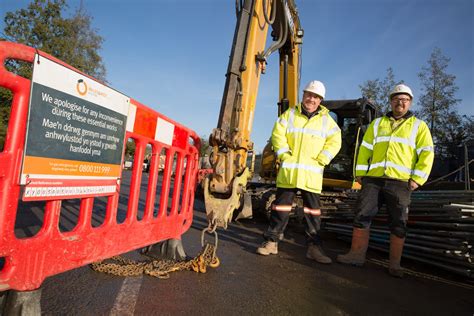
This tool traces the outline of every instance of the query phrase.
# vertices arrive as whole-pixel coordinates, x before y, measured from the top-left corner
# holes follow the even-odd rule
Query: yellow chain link
[[[206,273],[208,265],[209,267],[216,268],[220,265],[220,261],[216,255],[215,246],[208,243],[206,243],[199,254],[193,259],[186,261],[160,260],[153,260],[137,261],[119,256],[115,256],[108,259],[93,263],[90,265],[93,270],[99,272],[111,274],[119,276],[136,276],[144,274],[159,278],[169,278],[169,273],[184,270],[191,270],[199,273]]]

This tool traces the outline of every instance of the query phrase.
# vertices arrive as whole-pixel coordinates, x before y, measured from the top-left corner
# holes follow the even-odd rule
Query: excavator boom
[[[278,50],[280,54],[280,91],[279,114],[298,102],[298,94],[300,67],[300,46],[303,34],[294,2],[290,0],[246,0],[237,5],[237,21],[230,58],[226,75],[226,80],[217,127],[212,132],[209,139],[209,143],[212,148],[210,160],[213,170],[212,175],[204,181],[204,194],[207,214],[209,221],[215,225],[225,228],[232,217],[234,210],[240,206],[250,172],[247,166],[247,155],[253,148],[253,144],[250,139],[260,78],[265,71],[268,56]],[[266,49],[267,36],[270,26],[272,30],[273,43]]]

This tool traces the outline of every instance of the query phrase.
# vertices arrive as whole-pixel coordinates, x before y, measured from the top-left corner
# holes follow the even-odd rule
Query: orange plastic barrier
[[[38,233],[28,238],[17,238],[14,231],[19,201],[27,196],[28,184],[20,185],[20,177],[24,154],[30,94],[31,81],[5,70],[5,60],[12,59],[33,63],[36,54],[55,62],[79,73],[76,69],[45,53],[23,45],[7,42],[0,42],[0,86],[12,91],[13,99],[4,150],[0,154],[0,259],[4,262],[0,272],[0,291],[11,289],[21,291],[38,289],[46,277],[171,238],[178,238],[189,229],[192,222],[194,195],[198,169],[198,157],[200,140],[196,133],[132,99],[130,101],[125,140],[133,139],[136,145],[125,221],[118,223],[117,217],[120,189],[120,179],[108,183],[113,192],[108,192],[81,196],[78,223],[72,231],[60,232],[59,225],[62,201],[76,197],[75,192],[68,196],[45,200],[43,223]],[[149,177],[143,216],[137,219],[143,170],[142,165],[148,144],[152,149]],[[104,221],[99,227],[92,227],[91,222],[94,200],[98,196],[106,197],[107,202]],[[166,135],[160,135],[160,127],[166,126]],[[37,195],[29,200],[42,200]],[[82,184],[80,179],[71,182]],[[162,152],[166,152],[166,157],[161,156]],[[157,187],[161,187],[161,192],[157,192]],[[87,180],[81,185],[88,185]]]

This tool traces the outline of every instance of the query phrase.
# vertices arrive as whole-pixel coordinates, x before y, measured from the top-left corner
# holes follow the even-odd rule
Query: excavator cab
[[[325,169],[323,181],[323,190],[328,190],[336,188],[346,188],[359,189],[358,183],[353,182],[354,176],[354,169],[357,156],[358,148],[362,140],[362,138],[368,125],[378,114],[375,106],[366,98],[351,100],[326,100],[321,103],[330,110],[330,114],[335,120],[341,129],[342,139],[341,149],[338,154]]]

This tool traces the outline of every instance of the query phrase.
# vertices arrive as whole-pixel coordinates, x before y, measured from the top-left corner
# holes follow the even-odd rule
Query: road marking
[[[136,277],[130,278],[125,278],[125,279],[117,296],[113,307],[110,313],[111,316],[117,316],[134,315],[135,306],[137,301],[138,295],[142,282],[143,276],[141,275]]]

